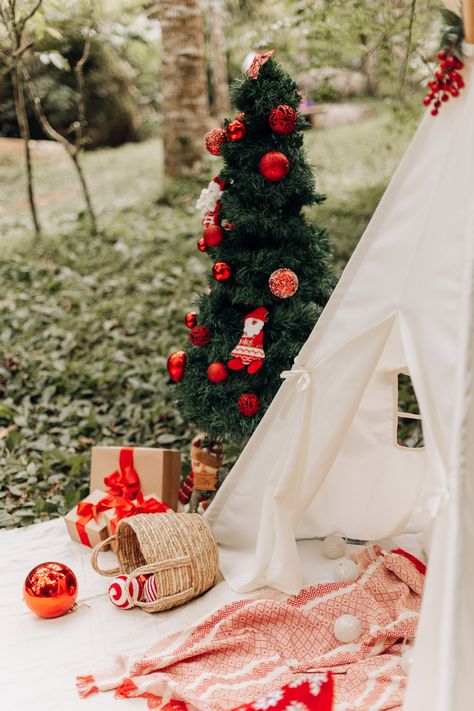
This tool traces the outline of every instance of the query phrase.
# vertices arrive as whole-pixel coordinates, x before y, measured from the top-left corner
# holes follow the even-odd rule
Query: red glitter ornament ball
[[[189,334],[189,338],[191,342],[194,345],[201,347],[205,346],[210,341],[212,337],[212,333],[210,329],[203,325],[195,325],[191,330]]]
[[[256,415],[260,408],[260,402],[258,396],[253,393],[245,393],[240,396],[237,405],[238,409],[241,414],[246,417],[250,417]]]
[[[197,313],[193,311],[186,313],[184,321],[187,328],[191,329],[196,325],[197,321]]]
[[[242,139],[245,135],[247,131],[245,124],[239,119],[235,119],[235,120],[228,124],[226,131],[226,135],[229,140],[234,142]]]
[[[282,152],[271,151],[265,154],[264,154],[259,163],[259,169],[262,176],[266,179],[272,182],[278,182],[285,178],[289,171],[290,165],[288,159]]]
[[[37,566],[30,571],[25,580],[23,590],[23,595],[26,605],[38,616],[44,618],[53,618],[61,616],[74,609],[78,591],[78,586],[76,576],[68,566],[57,562],[45,562]]]
[[[173,353],[169,356],[167,363],[167,369],[170,376],[172,382],[177,383],[181,381],[184,375],[185,368],[186,364],[186,355],[185,351],[180,350]]]
[[[223,237],[223,231],[220,226],[216,225],[210,225],[204,230],[203,237],[205,244],[209,247],[215,247],[219,245],[222,241]]]
[[[224,129],[219,129],[215,128],[207,132],[205,138],[205,146],[209,153],[216,156],[220,155],[221,146],[226,140],[226,133]]]
[[[269,124],[272,130],[276,133],[284,135],[291,133],[294,131],[297,121],[297,114],[294,109],[287,105],[280,104],[273,109],[272,110],[269,115]]]
[[[228,371],[226,367],[223,363],[219,362],[214,362],[209,365],[207,371],[208,379],[214,383],[219,383],[225,381],[228,377]]]
[[[291,270],[287,268],[283,268],[274,271],[269,278],[269,286],[270,290],[274,296],[284,299],[293,296],[297,291],[299,283],[297,275]]]
[[[198,249],[202,252],[206,252],[207,250],[207,246],[203,236],[198,240],[197,245]]]
[[[225,281],[229,279],[231,275],[231,267],[225,262],[216,262],[212,269],[212,274],[217,281]]]

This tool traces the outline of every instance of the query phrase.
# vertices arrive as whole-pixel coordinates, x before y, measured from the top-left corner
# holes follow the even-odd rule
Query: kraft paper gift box
[[[132,501],[132,502],[124,500],[118,504],[117,508],[107,510],[104,514],[107,527],[107,535],[111,536],[115,534],[118,521],[122,519],[141,513],[174,513],[172,509],[166,504],[155,494],[143,497],[139,500]],[[112,541],[111,546],[112,550],[116,553],[116,542]]]
[[[108,498],[106,493],[101,490],[96,490],[80,502],[65,516],[65,520],[68,531],[72,539],[85,545],[93,547],[103,540],[108,537],[107,524],[103,507],[100,502]]]
[[[135,500],[139,491],[145,496],[155,493],[166,504],[176,511],[178,504],[178,497],[181,474],[181,454],[178,450],[140,447],[97,446],[92,448],[90,490],[101,489],[131,500]]]

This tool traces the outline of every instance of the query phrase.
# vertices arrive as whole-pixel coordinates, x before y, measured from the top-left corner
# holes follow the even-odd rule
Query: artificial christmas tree
[[[311,224],[303,214],[303,207],[322,202],[324,197],[316,192],[313,174],[304,154],[302,132],[307,126],[305,119],[297,113],[301,98],[297,85],[267,53],[257,56],[247,74],[236,81],[232,92],[234,104],[240,112],[234,120],[225,122],[224,130],[215,129],[206,136],[209,152],[223,156],[225,166],[199,198],[198,207],[202,211],[204,231],[198,247],[210,256],[209,292],[197,298],[197,316],[186,314],[186,325],[193,324],[186,356],[184,375],[177,389],[177,398],[183,415],[205,432],[212,442],[223,438],[241,442],[250,436],[281,384],[280,373],[291,365],[331,293],[334,281],[329,265],[330,250],[327,232]]]

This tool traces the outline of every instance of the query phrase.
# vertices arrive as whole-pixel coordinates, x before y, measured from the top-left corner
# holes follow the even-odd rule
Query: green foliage
[[[209,249],[210,260],[227,262],[232,268],[232,278],[220,283],[209,277],[210,293],[198,298],[199,322],[210,328],[213,338],[206,347],[189,346],[185,376],[177,388],[177,397],[183,416],[213,437],[220,436],[236,441],[248,438],[269,405],[281,383],[280,372],[289,367],[309,334],[332,289],[333,277],[328,265],[329,245],[326,231],[311,225],[302,213],[302,207],[321,203],[325,198],[316,192],[313,173],[304,153],[302,131],[308,124],[299,116],[296,130],[287,135],[280,135],[269,129],[268,118],[270,111],[279,104],[286,104],[296,110],[301,102],[296,83],[271,59],[261,69],[258,79],[242,77],[233,85],[232,95],[235,106],[245,114],[246,136],[239,141],[228,142],[221,148],[225,163],[220,175],[226,185],[222,198],[221,218],[229,220],[234,226],[218,247]],[[207,368],[212,361],[227,363],[242,334],[243,318],[261,305],[269,310],[269,319],[264,328],[265,362],[257,374],[249,375],[246,369],[231,373],[223,383],[211,383],[207,377]],[[286,178],[276,184],[267,180],[259,173],[259,160],[267,151],[282,151],[289,160],[290,170]],[[299,290],[290,299],[280,299],[272,295],[268,287],[269,276],[274,270],[284,267],[292,269],[299,278]],[[259,413],[253,417],[243,417],[237,409],[238,398],[245,392],[256,393],[261,403]]]
[[[462,44],[464,37],[464,29],[462,20],[463,19],[456,14],[446,9],[442,10],[443,25],[440,46],[441,50],[453,51],[459,59],[463,59]]]

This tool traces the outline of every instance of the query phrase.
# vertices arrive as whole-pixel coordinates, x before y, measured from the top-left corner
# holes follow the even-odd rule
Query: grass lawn
[[[195,248],[201,230],[194,204],[203,183],[176,182],[163,193],[161,174],[161,148],[158,139],[89,154],[84,158],[103,233],[91,237],[81,211],[81,199],[70,164],[59,157],[37,160],[36,170],[41,217],[46,229],[42,244],[34,244],[29,233],[29,215],[24,203],[21,163],[16,155],[0,154],[0,183],[5,186],[0,213],[0,506],[0,526],[22,525],[65,513],[88,489],[89,446],[96,443],[125,443],[188,448],[192,431],[173,409],[166,371],[167,354],[185,345],[187,334],[182,317],[192,304],[193,295],[205,287],[210,261]],[[397,130],[383,109],[377,117],[364,123],[309,133],[306,142],[323,190],[330,196],[326,204],[310,211],[311,218],[329,228],[334,238],[336,266],[340,270],[358,241],[414,129]]]

